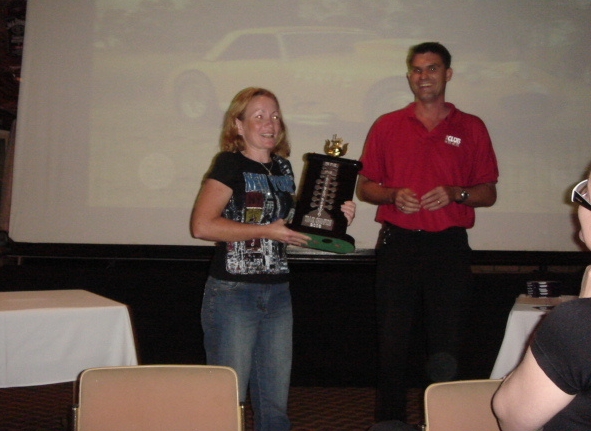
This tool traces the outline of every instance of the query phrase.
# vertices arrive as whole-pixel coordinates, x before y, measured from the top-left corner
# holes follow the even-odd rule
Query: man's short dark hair
[[[438,54],[441,58],[443,62],[446,69],[451,68],[451,55],[447,48],[441,44],[437,42],[425,42],[411,47],[409,50],[406,61],[407,63],[407,67],[410,71],[414,56],[418,54],[431,53]]]

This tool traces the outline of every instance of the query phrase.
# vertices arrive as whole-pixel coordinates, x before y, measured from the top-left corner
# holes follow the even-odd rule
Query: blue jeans
[[[261,284],[226,281],[209,277],[205,287],[201,317],[204,334],[204,341],[208,364],[230,366],[238,373],[240,401],[245,402],[248,386],[254,413],[255,431],[288,431],[291,426],[287,414],[287,406],[289,390],[292,358],[292,334],[293,320],[291,298],[288,283],[272,284]]]

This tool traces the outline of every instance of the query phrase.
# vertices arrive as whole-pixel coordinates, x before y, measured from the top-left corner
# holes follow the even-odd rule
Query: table
[[[517,299],[509,314],[504,337],[490,377],[492,379],[497,379],[502,378],[512,371],[520,362],[528,345],[530,337],[534,330],[541,320],[543,316],[547,313],[555,306],[563,302],[577,298],[577,296],[564,295],[559,297],[552,298],[546,297],[535,298],[524,295],[520,295]]]
[[[29,386],[75,381],[79,373],[86,368],[102,366],[137,365],[136,350],[132,327],[127,307],[120,303],[84,290],[53,290],[51,291],[32,291],[0,292],[0,387]]]

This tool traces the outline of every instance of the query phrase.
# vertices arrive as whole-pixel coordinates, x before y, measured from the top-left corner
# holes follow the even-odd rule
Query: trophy
[[[306,165],[301,189],[298,197],[295,214],[290,225],[291,229],[304,233],[312,238],[305,247],[337,253],[349,253],[355,251],[355,242],[353,238],[346,234],[347,220],[340,208],[343,203],[353,198],[358,171],[362,168],[360,161],[338,158],[346,154],[348,143],[343,144],[343,140],[334,135],[332,140],[325,141],[324,151],[327,155],[312,153],[307,153],[304,158]]]

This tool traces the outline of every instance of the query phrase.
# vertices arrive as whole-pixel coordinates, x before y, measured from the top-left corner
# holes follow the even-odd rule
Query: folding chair
[[[234,370],[228,367],[196,365],[148,365],[142,366],[108,367],[87,369],[80,374],[75,391],[75,404],[73,410],[74,431],[193,431],[197,430],[220,431],[243,431],[243,413],[239,402],[237,376]]]
[[[468,380],[434,383],[427,387],[424,397],[425,411],[426,431],[500,431],[499,426],[492,410],[492,398],[502,381],[501,379],[488,379],[486,380]]]

